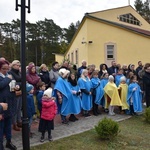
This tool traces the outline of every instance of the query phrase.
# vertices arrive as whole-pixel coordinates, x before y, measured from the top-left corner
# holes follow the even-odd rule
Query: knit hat
[[[52,88],[47,88],[49,89],[45,90],[43,95],[47,95],[49,98],[52,97]]]
[[[65,69],[66,68],[63,68],[59,70],[59,75],[63,78],[65,78],[68,74],[69,76],[70,71]]]
[[[32,85],[28,83],[26,85],[26,92],[28,93],[34,88],[33,85]]]

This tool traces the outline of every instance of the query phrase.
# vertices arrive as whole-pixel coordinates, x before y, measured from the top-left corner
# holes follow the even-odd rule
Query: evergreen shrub
[[[150,123],[150,107],[149,107],[145,109],[144,116],[146,122],[149,123]]]
[[[99,121],[97,126],[95,126],[95,129],[97,133],[101,139],[111,139],[118,135],[119,131],[119,126],[117,122],[112,120],[113,119],[107,118],[106,117],[104,118],[100,121]]]

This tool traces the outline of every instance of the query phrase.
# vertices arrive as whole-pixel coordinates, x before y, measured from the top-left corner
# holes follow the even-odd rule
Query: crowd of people
[[[117,64],[113,60],[110,67],[103,63],[100,66],[97,70],[93,64],[87,66],[87,62],[83,59],[82,64],[78,69],[76,65],[71,65],[68,61],[64,61],[62,65],[57,62],[53,62],[50,71],[46,64],[42,64],[38,70],[33,62],[30,62],[26,68],[26,82],[27,104],[27,113],[29,121],[29,137],[33,136],[31,129],[32,122],[35,116],[39,118],[39,125],[38,130],[41,134],[40,141],[44,143],[45,137],[45,133],[48,132],[48,140],[52,142],[52,137],[51,132],[54,128],[54,120],[56,115],[60,113],[60,118],[63,124],[68,124],[70,120],[73,122],[78,120],[77,114],[81,114],[85,117],[91,116],[92,114],[96,116],[102,114],[102,110],[109,115],[115,115],[117,108],[117,113],[131,115],[137,115],[142,112],[142,103],[146,103],[147,108],[150,106],[150,62],[143,65],[141,61],[138,62],[138,66],[136,69],[134,64],[124,65]],[[20,132],[22,125],[22,107],[21,64],[19,60],[15,60],[10,63],[4,58],[0,58],[0,129],[0,149],[4,150],[3,139],[6,138],[6,147],[12,150],[16,150],[18,148],[11,143],[12,134],[12,129]]]

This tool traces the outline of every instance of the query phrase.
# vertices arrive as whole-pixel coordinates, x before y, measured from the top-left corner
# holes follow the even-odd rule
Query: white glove
[[[137,90],[136,86],[135,89],[134,87],[132,91],[136,91]]]
[[[76,94],[78,92],[73,90],[72,89],[72,94]]]

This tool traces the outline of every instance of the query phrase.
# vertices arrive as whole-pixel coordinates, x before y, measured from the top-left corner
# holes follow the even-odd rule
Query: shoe
[[[51,141],[53,141],[51,134],[49,137],[48,135],[48,140]]]
[[[88,117],[92,116],[88,113],[84,115],[84,117]]]
[[[67,120],[63,120],[62,123],[63,124],[67,124],[68,125],[69,124]]]
[[[40,142],[44,142],[44,136],[41,136]]]
[[[13,128],[15,131],[20,131],[20,128],[15,124],[14,123]]]
[[[17,126],[21,128],[22,128],[22,122],[17,122]]]
[[[9,148],[11,150],[17,150],[17,147],[16,146],[11,143],[13,142],[7,142],[6,144],[6,148]]]
[[[112,112],[113,113],[107,113],[111,116],[114,116],[116,114]]]
[[[30,138],[33,138],[34,133],[30,132],[29,135]]]
[[[78,118],[74,117],[75,121],[80,120]]]
[[[69,121],[75,122],[75,119],[73,117],[69,117]]]

